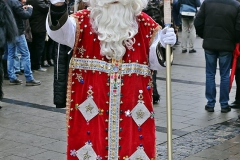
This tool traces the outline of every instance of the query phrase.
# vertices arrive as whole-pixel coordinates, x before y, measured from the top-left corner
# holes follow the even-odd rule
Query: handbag
[[[184,16],[195,16],[196,12],[197,11],[195,7],[185,4],[181,4],[180,9],[180,14]]]

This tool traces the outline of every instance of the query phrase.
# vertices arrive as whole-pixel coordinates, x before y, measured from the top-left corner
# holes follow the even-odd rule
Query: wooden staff
[[[168,153],[168,160],[172,160],[173,159],[172,156],[172,106],[171,83],[171,49],[170,45],[167,45],[166,48],[166,96],[167,114],[167,135]],[[164,22],[166,27],[170,27],[171,25],[171,1],[169,0],[164,0]]]

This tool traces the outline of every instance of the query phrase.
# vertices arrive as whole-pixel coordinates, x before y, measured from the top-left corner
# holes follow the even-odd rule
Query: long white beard
[[[109,4],[110,0],[105,0],[109,3],[103,3],[104,0],[99,0],[101,1],[96,2],[91,5],[91,0],[90,1],[90,5],[89,9],[91,10],[90,16],[92,27],[94,32],[98,34],[98,38],[100,41],[100,46],[101,50],[100,51],[101,55],[105,56],[110,59],[113,58],[118,60],[122,58],[126,52],[126,48],[128,49],[132,49],[132,46],[135,42],[134,36],[138,33],[138,24],[136,15],[140,13],[142,9],[139,5],[132,6],[131,3],[134,3],[129,0],[125,1],[122,3]],[[134,0],[137,1],[141,1],[141,4],[143,0]],[[137,13],[136,12],[136,8],[138,8]],[[102,3],[97,5],[96,3]],[[138,2],[133,2],[136,3]]]

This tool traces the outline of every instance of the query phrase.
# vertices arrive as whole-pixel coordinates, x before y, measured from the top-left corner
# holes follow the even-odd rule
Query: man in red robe
[[[154,113],[152,99],[152,70],[158,70],[160,67],[156,53],[156,47],[159,41],[163,47],[167,44],[173,45],[176,41],[176,36],[172,28],[167,28],[163,29],[147,15],[141,12],[143,8],[147,6],[147,0],[85,0],[90,8],[80,11],[69,17],[66,13],[67,7],[63,0],[51,0],[52,5],[47,19],[47,30],[50,37],[61,44],[67,45],[73,49],[73,54],[70,62],[68,74],[67,97],[67,117],[68,135],[67,160],[107,160],[127,160],[129,159],[156,160],[156,143]]]

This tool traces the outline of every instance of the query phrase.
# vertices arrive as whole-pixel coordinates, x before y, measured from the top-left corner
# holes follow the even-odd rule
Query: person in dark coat
[[[2,59],[2,55],[4,54],[4,46],[6,45],[7,41],[10,42],[15,42],[15,38],[18,34],[18,29],[14,19],[14,17],[12,13],[10,8],[8,6],[4,0],[0,0],[0,101],[3,97],[3,92],[2,88],[3,76]],[[0,108],[2,108],[1,105]]]
[[[219,59],[219,67],[221,80],[220,83],[220,96],[219,100],[221,108],[221,112],[224,113],[231,111],[228,103],[229,99],[230,79],[230,71],[233,54],[235,47],[236,43],[240,43],[240,3],[235,0],[227,0],[229,1],[221,0],[205,0],[202,4],[198,13],[195,20],[194,24],[196,29],[196,33],[203,39],[203,47],[205,52],[206,66],[206,89],[205,94],[207,101],[205,108],[208,112],[214,112],[214,109],[216,101],[216,87],[215,78],[217,66],[217,62]]]
[[[46,32],[46,26],[45,26],[47,14],[49,9],[49,5],[47,1],[45,0],[27,0],[27,4],[29,4],[33,6],[33,11],[32,15],[29,19],[32,35],[32,43],[30,51],[31,60],[32,70],[45,71],[47,70],[41,66],[42,62],[42,58],[44,53],[45,44]]]

